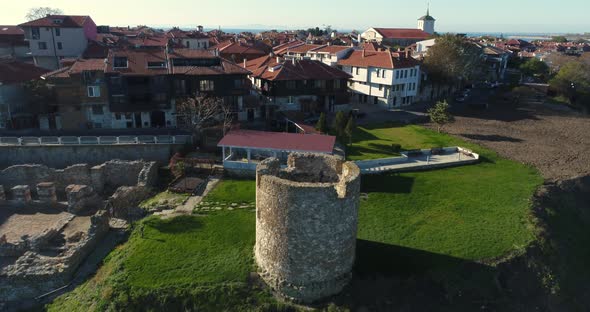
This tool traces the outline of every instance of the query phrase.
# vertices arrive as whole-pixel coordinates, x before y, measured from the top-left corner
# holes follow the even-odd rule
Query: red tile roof
[[[20,27],[16,26],[4,25],[0,25],[0,36],[24,36],[24,32]]]
[[[40,68],[32,64],[22,62],[14,60],[0,60],[0,83],[5,84],[13,84],[26,82],[31,80],[38,79],[44,74],[48,72],[46,69]]]
[[[166,55],[164,49],[159,49],[155,50],[151,49],[146,49],[144,50],[110,50],[107,60],[106,72],[115,73],[119,73],[123,75],[164,75],[168,73],[167,68],[148,68],[148,62],[160,62],[167,63]],[[114,60],[115,57],[126,57],[128,61],[128,68],[113,68]]]
[[[347,73],[318,61],[308,60],[297,60],[294,62],[290,60],[283,61],[282,59],[278,61],[276,57],[266,56],[246,62],[246,69],[251,71],[253,76],[262,79],[274,81],[287,80],[323,80],[346,79],[352,78]]]
[[[290,48],[289,48],[284,52],[287,53],[306,53],[311,50],[317,49],[323,47],[323,45],[309,44],[302,44],[304,45],[300,45]]]
[[[396,68],[407,68],[416,66],[420,63],[411,57],[406,58],[402,53],[393,53],[389,51],[368,51],[358,50],[351,53],[349,57],[338,62],[339,65],[361,67],[372,67],[393,69]]]
[[[419,29],[394,28],[373,28],[386,39],[428,39],[431,35]]]
[[[312,51],[310,52],[325,53],[334,54],[340,52],[344,50],[351,49],[351,47],[349,46],[342,46],[332,45],[330,46],[326,45]]]
[[[18,26],[25,27],[56,27],[75,28],[79,28],[83,27],[87,20],[91,20],[90,16],[85,16],[63,15],[51,15],[46,17],[24,23]],[[57,19],[62,20],[61,24],[53,22]]]
[[[172,51],[168,53],[169,58],[218,58],[212,51],[206,50],[198,50],[182,48],[178,48],[180,49],[175,49]]]
[[[127,41],[128,44],[133,46],[140,47],[166,47],[168,43],[168,38],[164,36],[152,36],[148,35],[146,36],[140,36],[132,38],[128,38]]]
[[[264,55],[267,53],[249,44],[241,42],[235,42],[227,41],[219,44],[211,48],[214,49],[219,49],[220,52],[224,54],[251,54]]]
[[[219,147],[234,147],[283,151],[305,152],[326,153],[332,153],[333,151],[336,138],[334,136],[320,135],[271,132],[244,130],[236,130],[228,133],[218,144]]]

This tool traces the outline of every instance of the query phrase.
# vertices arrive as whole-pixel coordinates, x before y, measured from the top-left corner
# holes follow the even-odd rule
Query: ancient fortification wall
[[[138,184],[153,186],[157,177],[157,167],[155,162],[135,161],[128,161],[112,160],[100,165],[92,167],[87,164],[79,164],[68,167],[64,169],[55,169],[42,165],[32,164],[12,166],[0,171],[0,183],[7,193],[13,187],[19,185],[28,185],[33,193],[36,194],[36,184],[43,182],[53,182],[58,193],[63,196],[65,190],[68,185],[88,185],[93,187],[95,191],[101,193],[105,188],[113,190],[121,186],[134,186]]]
[[[45,146],[0,146],[0,168],[5,168],[13,165],[24,164],[44,164],[50,167],[57,168],[64,168],[76,164],[85,163],[92,166],[100,164],[113,159],[131,160],[142,159],[149,161],[156,161],[164,163],[168,162],[171,156],[182,148],[182,145],[164,144],[134,144],[132,145],[67,145]]]
[[[281,170],[278,159],[267,159],[258,165],[256,181],[256,235],[255,256],[260,275],[273,289],[286,298],[303,302],[311,302],[340,292],[350,279],[355,256],[360,187],[360,170],[353,162],[344,162],[335,156],[307,154],[294,154],[289,157],[288,168]]]

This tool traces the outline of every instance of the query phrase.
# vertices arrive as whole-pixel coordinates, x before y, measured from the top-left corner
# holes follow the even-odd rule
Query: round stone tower
[[[279,160],[274,158],[267,159],[258,165],[256,177],[256,234],[255,257],[261,278],[283,297],[300,302],[312,302],[338,293],[349,282],[355,257],[360,186],[360,170],[353,162],[345,162],[334,156],[314,154],[291,154],[288,159],[288,168],[281,169]]]

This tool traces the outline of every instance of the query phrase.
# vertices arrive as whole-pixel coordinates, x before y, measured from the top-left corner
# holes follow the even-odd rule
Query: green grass
[[[255,185],[252,180],[238,179],[224,179],[208,194],[205,200],[209,202],[239,203],[243,202],[248,203],[255,202]]]
[[[374,144],[401,144],[403,149],[458,145],[470,148],[481,155],[481,164],[431,171],[362,177],[362,191],[368,193],[368,198],[361,201],[358,231],[359,245],[356,270],[380,274],[380,265],[391,266],[389,262],[402,256],[404,260],[395,265],[397,272],[417,272],[414,267],[420,266],[419,271],[438,271],[453,276],[457,266],[450,268],[448,264],[499,257],[523,247],[534,239],[533,227],[529,222],[530,198],[542,179],[536,170],[518,163],[503,159],[491,151],[446,135],[416,126],[393,127],[379,126],[368,128],[360,128],[355,135],[355,143],[348,156],[353,159],[366,159],[386,157],[392,154]],[[210,212],[204,216],[178,218],[165,221],[152,217],[142,221],[144,237],[140,235],[140,227],[136,227],[129,241],[111,254],[95,277],[73,291],[57,299],[50,307],[51,311],[102,310],[188,310],[222,311],[273,310],[289,309],[275,302],[268,293],[251,288],[246,282],[247,274],[253,270],[252,252],[255,236],[255,215],[251,210]],[[251,180],[237,180],[225,179],[204,199],[209,202],[255,202],[255,182]]]
[[[402,126],[387,125],[383,125],[370,127],[357,127],[353,137],[353,143],[347,150],[347,156],[349,160],[361,160],[385,158],[400,155],[392,151],[392,144],[400,144],[403,151],[421,148],[443,147],[460,144],[465,145],[467,144],[460,140],[441,133],[437,133],[425,128],[416,125]]]
[[[137,224],[128,242],[111,253],[94,277],[73,291],[56,299],[48,308],[49,311],[126,311],[165,310],[172,311],[184,309],[213,311],[226,310],[250,310],[257,306],[266,306],[271,310],[282,307],[269,294],[251,289],[247,284],[248,275],[253,269],[252,247],[254,243],[254,212],[235,211],[230,213],[225,212],[213,213],[205,217],[188,216],[165,220],[154,217],[148,218]]]
[[[152,197],[140,203],[140,208],[147,209],[151,209],[156,208],[166,202],[166,206],[174,207],[182,204],[191,194],[180,194],[167,191],[162,191],[164,192],[159,193]]]

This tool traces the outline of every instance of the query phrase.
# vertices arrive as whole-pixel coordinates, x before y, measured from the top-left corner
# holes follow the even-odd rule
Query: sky
[[[90,15],[97,25],[126,26],[144,25],[164,27],[174,26],[191,27],[202,25],[208,28],[246,28],[255,29],[266,28],[291,29],[330,25],[335,29],[350,30],[364,30],[370,27],[388,27],[415,28],[419,17],[425,14],[428,0],[363,0],[296,0],[284,1],[262,0],[111,0],[86,1],[75,0],[22,0],[16,1],[0,0],[0,25],[9,25],[22,23],[28,10],[33,7],[48,6],[62,9],[66,14],[77,15]],[[525,33],[549,33],[590,32],[590,20],[586,17],[590,9],[590,0],[497,0],[493,1],[473,0],[430,0],[430,14],[437,19],[436,32],[459,32],[463,33],[482,32]]]

